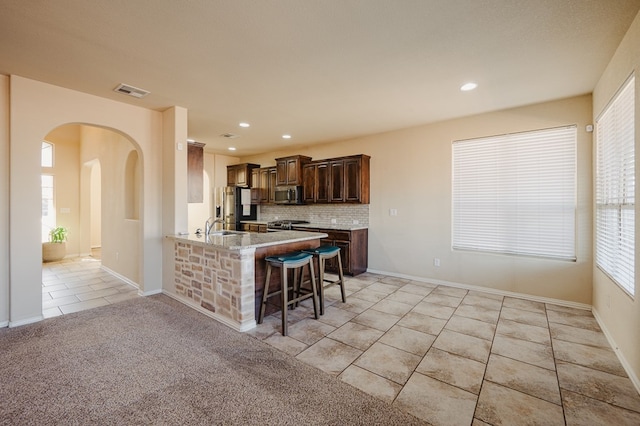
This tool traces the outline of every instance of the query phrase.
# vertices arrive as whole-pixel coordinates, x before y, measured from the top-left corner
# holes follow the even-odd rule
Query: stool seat
[[[302,252],[292,252],[294,253],[289,253],[278,255],[265,257],[265,261],[269,262],[286,263],[291,263],[305,261],[309,259],[313,255],[308,253]]]

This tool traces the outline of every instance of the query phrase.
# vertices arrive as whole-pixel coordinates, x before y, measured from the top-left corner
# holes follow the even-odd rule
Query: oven
[[[288,230],[292,229],[293,225],[300,224],[308,224],[308,221],[300,220],[278,220],[272,221],[267,223],[267,228],[268,232],[272,232]]]

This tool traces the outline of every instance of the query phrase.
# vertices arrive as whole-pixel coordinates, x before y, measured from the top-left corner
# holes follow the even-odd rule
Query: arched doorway
[[[67,257],[56,264],[43,263],[43,316],[49,317],[105,305],[137,296],[138,290],[140,248],[137,241],[141,228],[139,214],[142,185],[138,151],[135,145],[123,135],[110,129],[81,124],[67,124],[54,129],[44,138],[55,147],[53,166],[47,170],[52,177],[55,187],[53,205],[56,215],[56,225],[69,229]]]

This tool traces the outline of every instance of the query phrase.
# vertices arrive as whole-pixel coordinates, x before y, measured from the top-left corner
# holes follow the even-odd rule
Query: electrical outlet
[[[434,266],[439,267],[440,267],[440,259],[438,258],[434,258]]]
[[[397,209],[390,209],[389,211],[389,215],[392,216],[397,216],[398,212]]]
[[[353,220],[353,224],[356,225],[360,224],[359,223],[359,220]]]
[[[336,224],[337,222],[338,221],[334,218],[331,219],[331,224]]]

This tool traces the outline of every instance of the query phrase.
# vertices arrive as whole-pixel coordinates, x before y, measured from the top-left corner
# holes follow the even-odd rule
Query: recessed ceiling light
[[[462,91],[470,91],[476,89],[478,85],[476,83],[470,82],[461,86],[460,89]]]
[[[228,150],[233,151],[237,150],[236,149],[235,147],[228,147]]]
[[[250,124],[245,122],[241,122],[240,124],[239,122],[239,126],[245,128],[251,127],[250,126]]]
[[[291,135],[287,134],[285,134],[281,136],[283,137],[281,138],[286,139],[291,139]]]

